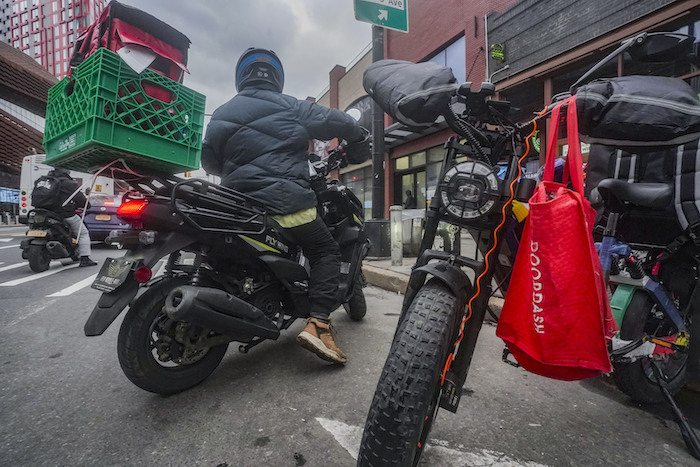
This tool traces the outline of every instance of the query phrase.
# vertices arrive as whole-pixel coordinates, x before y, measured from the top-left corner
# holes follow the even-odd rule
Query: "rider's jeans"
[[[75,215],[64,219],[69,225],[74,236],[76,236],[78,240],[78,248],[79,256],[89,256],[91,253],[90,239],[89,232],[87,228],[82,221],[81,215]]]
[[[311,268],[309,286],[309,296],[311,303],[310,313],[312,317],[327,319],[336,302],[340,272],[340,253],[338,244],[331,235],[326,225],[319,216],[311,222],[295,227],[283,229],[285,235],[302,248],[304,255],[308,260]]]

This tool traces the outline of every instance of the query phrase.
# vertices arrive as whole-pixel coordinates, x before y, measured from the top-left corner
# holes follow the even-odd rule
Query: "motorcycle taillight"
[[[148,204],[146,200],[130,200],[120,205],[117,211],[117,215],[123,217],[139,217]]]

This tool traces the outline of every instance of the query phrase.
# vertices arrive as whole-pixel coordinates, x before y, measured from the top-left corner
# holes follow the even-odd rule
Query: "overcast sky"
[[[279,55],[285,70],[285,93],[304,100],[308,96],[317,97],[328,84],[328,74],[335,65],[347,66],[371,41],[371,25],[355,20],[352,0],[121,0],[121,2],[138,8],[169,24],[187,36],[191,41],[188,65],[191,74],[184,77],[185,85],[205,95],[207,99],[206,109],[209,114],[235,94],[235,65],[241,53],[251,46],[272,49]]]

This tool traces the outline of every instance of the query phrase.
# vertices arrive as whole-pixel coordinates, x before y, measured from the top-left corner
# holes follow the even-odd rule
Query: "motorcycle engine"
[[[274,320],[276,319],[279,313],[283,313],[282,297],[279,290],[275,290],[273,286],[268,286],[248,296],[245,300],[263,312],[269,319]]]

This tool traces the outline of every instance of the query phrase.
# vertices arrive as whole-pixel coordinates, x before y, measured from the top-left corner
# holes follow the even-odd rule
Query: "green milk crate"
[[[199,168],[205,106],[205,97],[179,83],[148,69],[139,74],[132,69],[114,52],[101,48],[73,70],[72,76],[63,79],[49,90],[43,143],[46,153],[46,164],[83,172],[93,172],[116,160],[122,159],[135,171],[142,169],[176,173]]]

